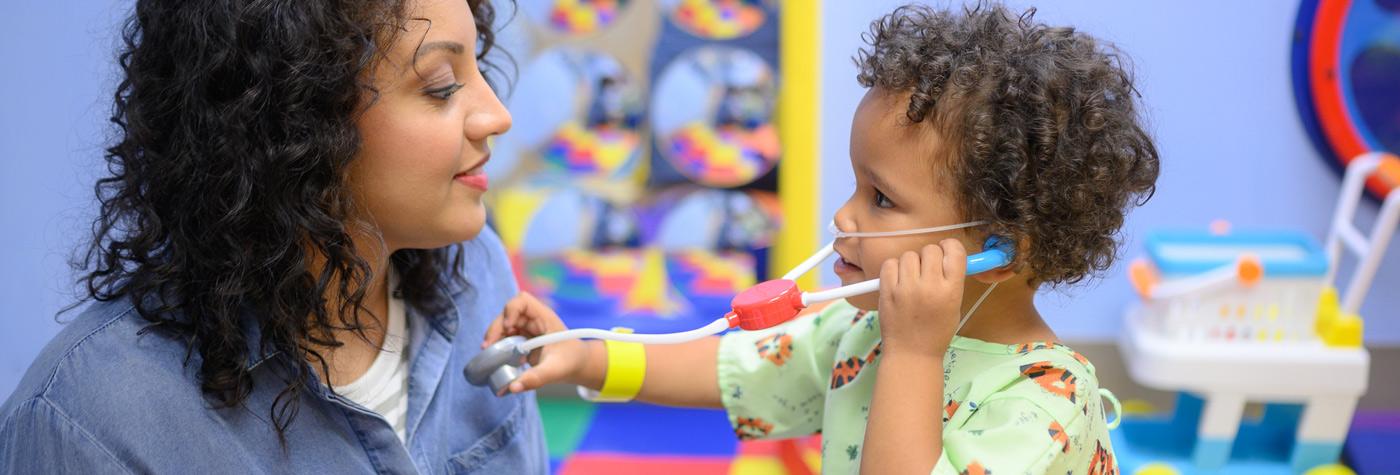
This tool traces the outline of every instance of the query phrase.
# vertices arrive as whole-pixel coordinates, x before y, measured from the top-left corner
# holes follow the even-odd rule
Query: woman
[[[116,142],[106,151],[111,175],[96,183],[100,210],[82,274],[91,304],[44,349],[0,412],[0,472],[97,472],[538,473],[547,471],[547,459],[534,399],[529,396],[498,397],[465,383],[459,371],[478,348],[486,326],[517,289],[498,239],[484,225],[482,198],[488,138],[506,132],[512,120],[483,77],[484,55],[492,46],[493,8],[483,0],[356,1],[352,0],[138,0],[125,29],[119,62],[124,75],[115,95]]]

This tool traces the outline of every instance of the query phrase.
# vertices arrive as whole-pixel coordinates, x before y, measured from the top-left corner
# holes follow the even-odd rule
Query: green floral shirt
[[[998,344],[955,336],[945,357],[943,375],[943,450],[933,474],[1117,474],[1117,470],[1093,365],[1072,349],[1057,343]],[[824,473],[858,473],[871,398],[880,362],[881,340],[876,312],[860,311],[842,300],[821,311],[771,329],[755,332],[732,332],[722,337],[718,360],[718,377],[723,401],[736,434],[742,439],[775,439],[822,433],[822,468]],[[902,378],[940,375],[893,375]]]

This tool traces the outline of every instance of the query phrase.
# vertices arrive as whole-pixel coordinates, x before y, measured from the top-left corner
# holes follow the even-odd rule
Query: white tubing
[[[921,234],[954,230],[977,226],[987,224],[987,221],[975,221],[950,225],[894,231],[870,232],[845,232],[840,230],[833,221],[828,226],[828,230],[832,233],[835,238],[866,237],[888,237]]]
[[[599,329],[575,329],[538,336],[523,343],[518,349],[522,354],[555,343],[572,339],[602,339],[649,344],[676,344],[695,340],[722,332],[729,328],[728,317],[722,317],[699,329],[684,332],[665,334],[644,334],[624,333]],[[878,290],[879,281],[878,279],[858,284],[822,292],[803,293],[803,302],[816,302],[858,295]],[[834,253],[834,242],[826,245],[796,267],[784,275],[784,279],[793,280],[808,272]],[[858,290],[867,286],[870,290]]]
[[[695,340],[722,332],[729,328],[728,317],[722,317],[699,329],[684,332],[665,334],[644,334],[624,333],[599,329],[575,329],[538,336],[523,343],[518,350],[522,353],[527,353],[535,349],[555,343],[572,339],[602,339],[649,344],[677,344]],[[828,244],[783,276],[787,280],[792,280],[806,273],[834,253],[834,242]],[[868,286],[873,290],[878,289],[878,279],[857,285],[874,284]],[[825,292],[832,293],[846,291],[855,286],[849,286]],[[813,294],[804,293],[802,298],[805,304]],[[839,295],[824,299],[829,300],[844,297]],[[857,295],[869,291],[864,291],[850,295]]]
[[[985,300],[997,286],[1000,282],[993,282],[981,295],[969,309],[967,313],[963,315],[955,329],[954,335],[957,335],[970,318]]]
[[[528,340],[519,347],[520,353],[526,353],[538,348],[562,341],[573,339],[604,339],[618,341],[651,344],[677,344],[695,340],[722,332],[728,328],[728,318],[720,318],[701,328],[684,332],[665,334],[639,334],[625,333],[596,329],[576,329],[542,335]]]
[[[834,241],[825,246],[794,268],[781,277],[785,280],[793,280],[805,274],[828,257],[834,252]]]
[[[802,301],[804,305],[810,305],[814,303],[852,297],[878,291],[880,283],[880,279],[873,279],[858,283],[824,291],[812,292],[804,292],[802,295]]]

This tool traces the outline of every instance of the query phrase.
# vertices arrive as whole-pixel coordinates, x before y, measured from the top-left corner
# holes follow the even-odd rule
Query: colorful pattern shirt
[[[942,375],[886,375],[899,378],[940,377],[944,379],[942,453],[933,474],[1118,474],[1093,364],[1063,344],[1038,342],[1010,346],[955,336],[945,357]],[[747,440],[797,437],[821,433],[823,473],[857,473],[882,347],[877,312],[860,311],[842,300],[818,312],[761,332],[732,332],[722,337],[718,360],[718,377],[724,405],[738,438]]]

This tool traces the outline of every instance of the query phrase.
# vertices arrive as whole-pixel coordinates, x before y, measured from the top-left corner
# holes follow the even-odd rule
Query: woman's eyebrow
[[[445,51],[455,55],[461,55],[465,50],[464,44],[454,41],[435,41],[421,45],[416,52],[414,57],[415,61],[425,55],[437,50]]]

